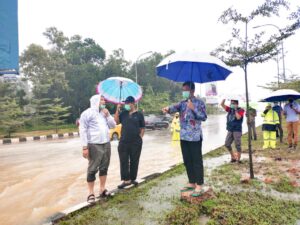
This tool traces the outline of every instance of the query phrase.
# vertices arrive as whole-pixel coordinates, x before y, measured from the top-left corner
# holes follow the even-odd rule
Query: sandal
[[[191,195],[193,197],[198,197],[202,195],[205,191],[202,189],[198,191],[195,191],[195,189]]]
[[[94,194],[90,194],[87,198],[87,202],[90,204],[95,204],[95,195]]]
[[[195,188],[196,187],[187,186],[183,188],[179,191],[184,192],[193,191]]]
[[[106,188],[102,193],[101,192],[97,198],[102,198],[111,197],[112,195]]]
[[[235,159],[231,159],[230,163],[234,163],[238,160]]]

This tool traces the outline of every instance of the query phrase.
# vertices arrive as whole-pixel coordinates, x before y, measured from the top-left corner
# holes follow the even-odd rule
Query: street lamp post
[[[283,71],[283,78],[284,82],[286,82],[285,69],[285,60],[284,51],[284,47],[283,40],[281,40],[281,47],[282,59],[283,69],[282,67]],[[271,26],[276,28],[279,32],[281,35],[281,30],[277,25],[271,24],[264,24],[262,25],[261,25],[253,27],[254,28],[258,28],[266,26]]]
[[[140,58],[145,55],[151,53],[152,53],[152,51],[148,51],[148,52],[143,53],[137,57],[136,61],[135,62],[135,69],[136,83],[138,83],[138,77],[137,68],[137,64]]]
[[[137,68],[137,64],[140,58],[145,55],[151,53],[152,53],[152,51],[148,51],[148,52],[143,53],[138,56],[135,62],[135,77],[136,79],[135,80],[138,85],[138,77]],[[137,104],[137,110],[138,108],[138,102]]]

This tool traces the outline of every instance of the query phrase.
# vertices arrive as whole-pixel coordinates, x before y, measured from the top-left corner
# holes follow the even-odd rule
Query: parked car
[[[149,117],[145,117],[145,127],[146,129],[150,129],[154,130],[155,129],[168,128],[169,126],[169,122],[165,120],[164,121],[164,117],[148,116]]]
[[[121,129],[122,125],[121,124],[117,125],[115,126],[117,127],[110,129],[110,139],[113,140],[119,140],[121,136]]]

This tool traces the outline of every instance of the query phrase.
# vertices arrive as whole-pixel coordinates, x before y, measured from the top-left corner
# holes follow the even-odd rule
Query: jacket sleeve
[[[110,129],[111,129],[116,127],[116,123],[113,117],[110,115],[111,116],[107,117],[107,124]]]
[[[82,142],[82,146],[87,146],[88,144],[88,140],[87,136],[88,132],[88,118],[86,113],[82,113],[84,114],[81,114],[80,121],[79,130],[81,142]]]
[[[182,102],[180,102],[176,104],[169,107],[169,113],[181,112],[180,111]]]
[[[200,102],[194,110],[192,110],[192,111],[194,115],[196,120],[206,121],[207,117],[205,104]]]

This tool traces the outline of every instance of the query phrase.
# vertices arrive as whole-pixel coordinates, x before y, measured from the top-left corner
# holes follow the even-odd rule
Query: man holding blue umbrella
[[[192,196],[197,197],[201,195],[203,191],[202,186],[204,183],[204,173],[202,155],[202,139],[203,139],[201,126],[201,122],[207,120],[206,108],[204,102],[194,96],[195,88],[195,83],[188,81],[183,83],[182,88],[182,95],[184,100],[176,104],[162,109],[163,113],[173,113],[180,112],[180,142],[184,164],[187,172],[189,183],[180,191],[184,192],[189,191],[193,191]]]

